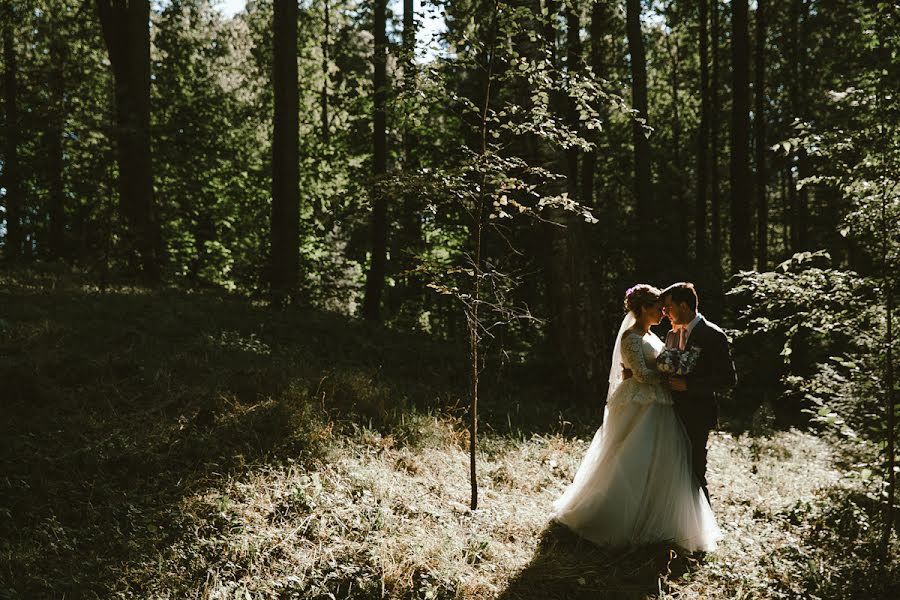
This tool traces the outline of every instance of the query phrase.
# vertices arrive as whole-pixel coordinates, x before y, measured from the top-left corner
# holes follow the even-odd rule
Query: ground
[[[692,558],[665,545],[620,551],[596,548],[548,521],[550,504],[570,481],[589,442],[599,411],[560,412],[549,392],[525,376],[485,378],[483,427],[478,450],[479,507],[471,511],[467,438],[465,427],[465,357],[457,346],[302,309],[274,310],[245,299],[173,290],[103,289],[50,276],[6,274],[0,282],[0,369],[3,397],[0,511],[0,598],[547,598],[895,598],[900,590],[897,563],[879,559],[876,491],[880,482],[856,468],[850,446],[819,431],[775,431],[763,411],[741,433],[730,424],[711,438],[709,481],[713,506],[725,535],[717,551]]]

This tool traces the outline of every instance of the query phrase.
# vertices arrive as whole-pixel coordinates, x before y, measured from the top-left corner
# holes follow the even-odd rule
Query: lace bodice
[[[624,335],[621,348],[622,356],[626,367],[632,371],[633,378],[639,382],[655,384],[660,383],[663,379],[663,375],[657,371],[655,359],[664,348],[664,344],[654,333],[648,333],[643,336],[629,330]]]

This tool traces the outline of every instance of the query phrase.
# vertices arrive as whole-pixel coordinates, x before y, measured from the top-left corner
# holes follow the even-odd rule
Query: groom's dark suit
[[[728,341],[723,331],[716,325],[701,317],[690,332],[684,349],[697,348],[701,349],[692,373],[686,377],[687,391],[682,392],[672,391],[676,411],[685,426],[691,445],[693,470],[708,499],[709,497],[706,477],[707,457],[707,444],[710,431],[715,428],[717,420],[717,405],[715,394],[727,391],[736,383],[736,373],[730,354]],[[670,347],[678,347],[678,332],[674,330],[668,333],[665,344]]]

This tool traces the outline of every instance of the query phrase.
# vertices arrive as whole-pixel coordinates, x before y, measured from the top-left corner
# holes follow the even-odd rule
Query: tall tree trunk
[[[756,173],[757,237],[757,270],[761,272],[767,270],[768,258],[768,211],[766,153],[767,146],[766,133],[766,113],[765,64],[767,15],[766,0],[757,0],[755,39],[755,74],[754,97],[755,101],[754,116]]]
[[[402,232],[396,243],[397,247],[396,255],[399,271],[407,273],[399,278],[400,284],[394,290],[393,312],[399,310],[404,301],[421,300],[422,280],[413,273],[416,257],[421,251],[423,246],[420,203],[420,195],[414,190],[406,190],[402,197],[403,206],[400,221]],[[416,67],[415,60],[416,38],[415,0],[403,0],[403,55],[402,59],[403,71],[403,87],[409,102],[413,101],[416,84]],[[419,165],[416,134],[410,120],[404,121],[403,138],[403,168],[408,174],[418,171]]]
[[[580,17],[577,6],[571,6],[578,0],[571,0],[564,5],[564,11],[566,22],[566,67],[568,72],[573,78],[582,72],[582,44],[580,38]],[[567,190],[570,198],[578,199],[580,190],[578,184],[580,151],[578,147],[574,146],[566,149],[567,179]],[[576,100],[568,96],[565,100],[565,109],[567,125],[574,131],[579,131],[579,118]]]
[[[324,33],[321,46],[322,52],[322,73],[323,81],[320,95],[321,113],[321,139],[327,145],[330,141],[329,108],[329,83],[330,79],[329,68],[330,36],[331,21],[330,12],[330,0],[324,0]]]
[[[384,286],[386,270],[387,230],[387,200],[379,185],[387,170],[386,102],[387,92],[386,53],[387,49],[386,28],[386,0],[375,0],[374,15],[374,74],[373,79],[374,91],[373,140],[373,174],[371,226],[371,257],[369,270],[367,274],[365,293],[362,312],[365,319],[377,321],[381,319],[381,299]]]
[[[884,355],[884,381],[887,437],[885,451],[887,458],[887,470],[881,550],[884,557],[890,561],[890,544],[893,531],[897,529],[895,513],[896,479],[896,391],[894,367],[894,341],[893,337],[894,295],[896,284],[896,259],[891,260],[890,253],[896,239],[897,221],[890,218],[889,207],[892,203],[891,197],[897,186],[896,181],[888,188],[889,176],[880,181],[881,193],[879,232],[881,256],[880,272],[881,286],[884,292],[885,328],[883,341]],[[885,106],[886,80],[892,63],[883,38],[879,41],[877,52],[881,72],[876,89],[876,108],[879,114],[880,143],[882,164],[896,166],[896,159],[892,160],[892,146],[889,136],[893,137],[894,129],[890,124],[893,117]]]
[[[415,0],[403,0],[403,28],[402,39],[404,58],[404,72],[405,84],[409,85],[414,79],[416,35],[415,10]]]
[[[808,85],[807,79],[808,75],[807,37],[808,23],[811,0],[801,0],[799,20],[798,53],[797,67],[799,71],[798,84],[798,113],[805,121],[808,117],[808,99],[807,95]],[[809,220],[810,215],[809,196],[810,186],[805,185],[798,190],[798,240],[801,250],[809,250],[811,246],[809,236],[810,225]],[[802,147],[798,154],[798,182],[810,175],[808,152]]]
[[[636,111],[638,117],[649,122],[647,87],[647,75],[645,51],[641,23],[641,0],[626,0],[626,30],[631,61],[632,89],[632,106]],[[632,122],[635,162],[635,181],[636,209],[638,228],[653,227],[656,214],[652,194],[651,149],[642,124],[633,117]],[[648,244],[641,244],[636,251],[637,266],[635,274],[638,280],[650,279],[654,275],[652,268],[656,260],[652,246]]]
[[[608,79],[610,67],[604,42],[604,37],[611,27],[612,11],[609,5],[611,0],[592,0],[591,7],[589,31],[590,44],[589,49],[589,61],[594,74],[598,78],[602,80]],[[587,206],[596,206],[595,195],[595,185],[598,151],[596,146],[600,141],[600,132],[596,130],[587,134],[596,147],[583,153],[581,176],[581,202]],[[602,118],[606,117],[605,102],[595,102],[594,106]]]
[[[19,125],[17,89],[18,78],[14,28],[17,21],[14,8],[11,0],[4,3],[3,45],[4,61],[4,102],[6,126],[5,136],[6,140],[3,161],[3,187],[5,187],[6,235],[4,247],[5,259],[16,260],[21,257],[23,240],[21,224],[21,215],[23,207],[23,195],[18,157],[18,142],[20,138]]]
[[[673,159],[672,180],[677,209],[676,226],[678,233],[675,250],[682,265],[688,259],[688,203],[685,192],[686,183],[682,175],[684,171],[681,162],[681,141],[682,127],[679,108],[680,104],[679,96],[680,80],[680,49],[676,38],[673,45],[672,39],[676,36],[675,31],[676,25],[674,15],[669,14],[674,17],[669,24],[670,33],[665,36],[666,50],[672,61],[670,80],[672,104],[672,145]]]
[[[709,81],[708,50],[708,0],[699,0],[699,50],[700,72],[700,97],[701,101],[697,153],[697,182],[695,212],[695,259],[698,266],[702,267],[706,264],[707,244],[707,217],[709,129],[710,96]]]
[[[800,218],[799,199],[797,191],[797,179],[789,163],[785,168],[788,185],[788,212],[790,227],[790,251],[793,253],[800,252],[802,248],[799,236],[800,226],[799,222]]]
[[[719,159],[720,123],[719,67],[720,43],[719,0],[711,0],[711,80],[709,93],[710,105],[711,148],[710,157],[711,189],[711,260],[715,261],[716,272],[720,269],[722,252],[721,241],[721,205]]]
[[[602,0],[593,0],[591,6],[591,13],[589,29],[589,63],[596,77],[605,77],[600,73],[604,70],[602,52],[602,21],[603,17],[602,6]],[[581,186],[579,195],[583,204],[587,206],[595,206],[595,174],[597,162],[597,151],[596,147],[583,152],[580,179]],[[596,145],[599,140],[599,136],[589,131],[586,137]]]
[[[733,72],[732,123],[730,139],[730,182],[731,208],[730,253],[732,271],[752,268],[753,258],[750,216],[751,200],[749,186],[749,48],[748,21],[748,0],[732,0],[732,58]]]
[[[809,9],[808,0],[792,0],[790,17],[791,59],[791,82],[789,87],[791,110],[795,119],[803,119],[806,111],[805,102],[805,62],[806,58],[805,41],[805,19]],[[808,175],[808,162],[806,152],[801,148],[797,154],[796,173],[791,182],[791,242],[793,253],[808,249],[808,191],[806,187],[797,190],[798,182]]]
[[[282,302],[296,292],[299,270],[299,105],[297,53],[298,49],[297,31],[298,9],[296,0],[275,0],[273,18],[273,78],[274,96],[271,230],[271,285],[274,299]]]
[[[147,283],[159,281],[162,256],[162,240],[159,224],[154,212],[150,124],[150,0],[96,0],[102,30],[114,76],[115,92],[116,136],[120,209],[136,241],[132,256]]]
[[[58,259],[64,256],[64,231],[65,227],[63,169],[64,171],[63,137],[66,118],[65,112],[64,89],[65,47],[57,31],[51,31],[49,84],[52,108],[51,125],[48,132],[49,138],[48,148],[50,201],[49,214],[49,248],[51,256]]]

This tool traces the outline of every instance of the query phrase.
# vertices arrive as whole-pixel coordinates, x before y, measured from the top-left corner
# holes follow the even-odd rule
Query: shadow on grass
[[[77,287],[57,289],[6,281],[0,276],[0,372],[3,417],[0,425],[0,598],[153,596],[152,566],[192,524],[181,512],[184,498],[220,488],[226,479],[244,476],[252,466],[290,462],[298,469],[312,469],[323,460],[338,418],[366,420],[388,428],[394,418],[418,404],[446,402],[455,392],[454,382],[460,379],[440,342],[370,328],[339,316],[293,310],[279,311],[222,296],[124,289],[103,294]],[[203,575],[204,565],[184,564],[171,578]],[[184,580],[182,588],[195,590],[199,582]],[[219,517],[200,515],[212,525]]]
[[[677,577],[685,571],[687,564],[677,550],[666,544],[624,549],[602,548],[580,538],[562,525],[551,523],[541,534],[537,550],[529,563],[513,577],[506,589],[498,598],[505,600],[601,599],[636,600],[657,596],[664,588],[666,581]]]

